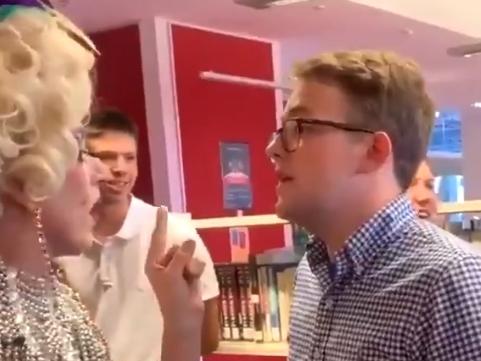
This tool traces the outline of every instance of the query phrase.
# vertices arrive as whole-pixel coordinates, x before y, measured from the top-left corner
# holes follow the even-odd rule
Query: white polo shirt
[[[133,196],[124,224],[118,233],[102,245],[96,243],[89,251],[78,257],[64,257],[58,261],[64,268],[71,286],[79,292],[84,303],[92,311],[96,323],[101,329],[109,345],[113,361],[159,361],[161,356],[161,346],[163,326],[162,318],[155,295],[144,272],[144,264],[156,222],[157,208],[144,202]],[[207,264],[201,279],[202,296],[205,301],[219,296],[219,288],[211,258],[203,242],[193,227],[179,215],[169,214],[167,224],[166,250],[173,245],[179,245],[186,240],[191,239],[197,242],[195,256]]]

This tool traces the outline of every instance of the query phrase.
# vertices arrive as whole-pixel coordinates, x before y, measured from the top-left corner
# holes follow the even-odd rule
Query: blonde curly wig
[[[58,14],[34,8],[22,8],[0,23],[0,192],[8,192],[14,188],[19,189],[32,201],[40,201],[56,192],[63,184],[67,171],[74,163],[78,154],[78,145],[73,135],[72,131],[81,126],[84,119],[88,116],[92,95],[92,87],[89,74],[94,64],[94,55],[79,40],[86,37],[67,20]]]

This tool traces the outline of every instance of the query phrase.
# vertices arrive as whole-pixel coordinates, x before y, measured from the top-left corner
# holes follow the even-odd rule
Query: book
[[[292,300],[295,274],[300,256],[291,250],[281,249],[266,252],[260,255],[250,258],[248,263],[217,264],[215,268],[219,279],[220,291],[219,319],[221,323],[222,339],[228,341],[247,341],[268,343],[273,342],[286,342],[288,338],[290,308]]]

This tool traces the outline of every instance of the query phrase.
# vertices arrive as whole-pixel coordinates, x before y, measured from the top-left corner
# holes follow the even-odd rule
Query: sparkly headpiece
[[[17,10],[22,7],[35,7],[44,9],[44,8],[48,7],[52,8],[52,4],[48,1],[32,0],[0,0],[0,21],[4,20]]]
[[[49,0],[0,0],[0,22],[4,20],[20,9],[27,7],[43,9],[52,15],[57,21],[58,26],[63,30],[74,40],[86,49],[99,56],[99,53],[95,46],[89,38],[84,35],[82,31],[71,22],[71,21],[54,9]]]

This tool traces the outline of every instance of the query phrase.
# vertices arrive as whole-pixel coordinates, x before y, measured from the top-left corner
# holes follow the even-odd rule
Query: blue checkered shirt
[[[433,225],[418,219],[406,198],[401,196],[389,204],[349,238],[344,249],[330,263],[324,243],[317,240],[308,245],[306,255],[299,265],[291,314],[289,360],[338,361],[481,361],[481,258],[468,248],[460,246],[462,241]]]

